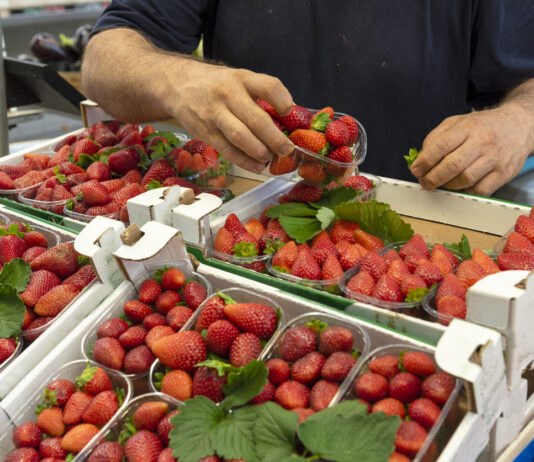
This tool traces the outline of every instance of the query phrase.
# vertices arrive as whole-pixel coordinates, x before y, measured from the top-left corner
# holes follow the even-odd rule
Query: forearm
[[[525,142],[529,155],[534,155],[534,79],[529,79],[516,87],[508,93],[501,103],[500,107],[515,111],[520,114],[521,121],[524,125],[525,131]]]

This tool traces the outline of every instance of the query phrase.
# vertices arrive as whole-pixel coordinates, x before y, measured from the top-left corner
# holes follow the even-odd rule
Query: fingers
[[[447,121],[447,125],[452,124],[446,128],[438,128],[433,135],[429,134],[428,138],[425,142],[422,150],[416,161],[412,164],[411,171],[418,178],[424,175],[446,156],[456,149],[468,138],[469,131],[464,123],[463,125],[459,119],[453,122]]]
[[[289,92],[279,79],[263,74],[256,74],[251,72],[243,79],[243,83],[246,89],[252,96],[261,98],[269,102],[274,108],[278,115],[284,116],[289,114],[294,103],[290,93]]]
[[[503,176],[502,172],[494,171],[487,175],[479,181],[472,187],[466,190],[466,192],[473,194],[485,196],[489,196],[506,183],[508,181]]]
[[[444,184],[445,188],[453,190],[461,190],[472,187],[476,184],[494,169],[495,166],[484,157],[479,157],[461,173],[451,180]]]
[[[211,131],[209,144],[210,142],[218,152],[231,162],[246,170],[258,173],[264,170],[266,164],[253,159],[244,152],[233,145],[221,131]]]

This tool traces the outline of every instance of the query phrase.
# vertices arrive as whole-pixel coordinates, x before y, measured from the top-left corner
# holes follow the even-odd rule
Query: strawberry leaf
[[[316,218],[318,219],[321,224],[321,229],[324,230],[329,227],[332,222],[335,218],[335,214],[333,210],[329,208],[325,207],[321,207],[317,212]]]
[[[218,373],[219,376],[224,376],[230,372],[237,372],[238,368],[235,367],[228,363],[219,360],[209,359],[195,365],[195,367],[206,367],[215,369]]]
[[[217,295],[223,299],[225,303],[225,305],[232,304],[236,304],[237,302],[229,296],[223,292],[218,292]]]
[[[409,168],[411,168],[412,165],[415,160],[416,160],[420,153],[416,148],[412,148],[409,150],[409,154],[404,156],[405,159]]]
[[[93,366],[92,367],[89,361],[86,367],[78,377],[76,377],[75,382],[77,386],[80,390],[91,381],[97,371],[97,367]]]
[[[234,256],[243,257],[253,257],[258,255],[258,247],[256,243],[252,242],[246,242],[242,241],[235,244],[232,250]]]
[[[150,190],[160,188],[163,186],[162,183],[155,179],[153,179],[149,181],[149,182],[146,186],[146,190]]]
[[[304,243],[322,231],[322,226],[320,221],[315,218],[294,217],[288,216],[282,216],[279,220],[281,225],[290,237],[300,243]]]
[[[0,284],[7,284],[15,288],[17,292],[23,292],[25,289],[30,279],[31,273],[30,265],[21,258],[16,258],[4,265],[0,273]]]
[[[226,397],[220,405],[223,410],[227,411],[232,408],[244,405],[253,398],[258,395],[267,381],[268,371],[263,361],[254,360],[235,371],[230,372],[227,377],[227,384],[222,387]]]
[[[8,284],[0,284],[0,338],[8,338],[16,336],[20,333],[24,318],[25,312],[25,305],[19,296],[16,288]]]
[[[136,433],[137,433],[137,430],[134,424],[133,420],[133,416],[131,416],[127,418],[119,435],[118,442],[122,445],[124,445],[128,439]]]
[[[14,223],[13,223],[9,225],[7,229],[5,228],[0,228],[0,237],[2,236],[11,235],[15,235],[22,239],[25,235],[25,232],[29,231],[29,229],[24,231],[20,231],[18,225]]]
[[[278,238],[274,239],[266,239],[265,243],[265,247],[263,251],[264,256],[265,255],[270,255],[276,253],[279,249],[285,245],[284,241]]]
[[[111,148],[107,149],[100,154],[99,161],[104,162],[102,163],[108,164],[108,160],[110,155],[121,150],[125,149],[125,147],[123,146],[118,146]]]
[[[54,174],[60,183],[62,184],[66,183],[66,178],[67,178],[65,174],[61,174],[60,172],[59,165],[56,165],[53,171]]]
[[[313,208],[308,205],[303,203],[290,202],[288,203],[284,203],[273,207],[268,210],[266,214],[269,218],[280,218],[285,216],[294,217],[314,217],[317,213],[316,209]]]
[[[84,154],[80,154],[78,160],[75,164],[85,169],[87,169],[92,163],[97,161],[100,159],[100,155],[97,153],[93,154],[95,155]]]
[[[466,235],[463,235],[458,243],[448,243],[442,244],[447,248],[454,250],[460,253],[465,260],[472,258],[472,255],[470,245],[468,239]]]
[[[362,192],[350,187],[341,186],[336,188],[323,190],[323,192],[320,200],[314,204],[316,204],[319,206],[326,207],[334,209],[339,205],[345,202],[351,202]]]
[[[212,400],[204,396],[196,396],[195,398],[187,400],[181,408],[181,413],[176,415],[171,418],[171,422],[173,427],[169,434],[169,447],[173,449],[173,456],[181,462],[197,462],[198,460],[215,454],[215,450],[211,438],[211,433],[214,427],[221,422],[225,415],[221,407],[216,405]]]
[[[320,112],[313,116],[310,128],[316,131],[323,132],[324,132],[328,124],[332,122],[329,115],[325,112]]]
[[[124,402],[125,396],[125,391],[123,388],[119,388],[114,390],[116,397],[117,395],[118,404],[119,408],[121,407]]]
[[[65,205],[65,208],[70,211],[72,211],[74,206],[74,201],[73,199],[68,199]]]
[[[299,419],[297,414],[292,411],[286,410],[273,402],[268,402],[257,408],[257,419],[253,429],[254,439],[256,446],[256,451],[259,458],[264,462],[277,462],[285,458],[289,458],[292,454],[296,452],[296,433]]]
[[[139,167],[144,170],[148,170],[152,162],[148,155],[146,153],[139,150],[140,159],[138,164],[138,168]]]

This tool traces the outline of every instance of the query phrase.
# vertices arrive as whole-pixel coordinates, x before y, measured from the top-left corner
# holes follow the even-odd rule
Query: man
[[[175,117],[190,133],[210,143],[232,161],[249,170],[260,171],[273,155],[286,155],[292,151],[291,143],[253,102],[258,96],[270,102],[281,116],[287,114],[294,103],[316,108],[329,106],[358,118],[368,133],[368,154],[362,170],[386,176],[413,180],[402,156],[412,147],[422,146],[422,153],[410,169],[425,188],[443,187],[488,195],[517,175],[534,146],[534,7],[531,0],[340,0],[332,3],[321,0],[114,0],[99,20],[86,51],[83,68],[83,90],[118,119],[138,122]],[[196,48],[203,34],[205,58],[221,60],[229,67],[191,59],[188,55]]]

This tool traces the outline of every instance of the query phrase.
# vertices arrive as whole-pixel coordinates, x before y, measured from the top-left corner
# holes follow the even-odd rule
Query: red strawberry
[[[126,185],[124,181],[121,179],[114,179],[110,180],[104,181],[101,184],[105,187],[110,194],[115,192],[121,189]]]
[[[267,382],[262,389],[259,394],[254,397],[250,402],[250,404],[255,405],[262,404],[268,401],[274,401],[275,387],[271,382]]]
[[[282,116],[274,115],[274,116],[283,126],[290,133],[298,129],[307,129],[310,127],[311,115],[310,111],[302,106],[294,105],[292,108],[290,113],[286,116]]]
[[[226,377],[219,375],[216,369],[205,367],[199,367],[195,372],[193,379],[192,390],[192,396],[196,396],[200,395],[205,396],[216,402],[221,402],[224,398],[224,394],[222,388],[226,383]]]
[[[342,121],[338,120],[334,120],[326,126],[325,132],[326,140],[333,146],[340,146],[348,144],[350,138],[349,127]],[[349,162],[352,160],[352,155],[351,158]]]
[[[202,155],[198,153],[194,153],[191,159],[191,169],[194,173],[201,172],[202,172],[208,168],[208,165],[206,164]]]
[[[452,267],[455,268],[458,266],[458,258],[448,249],[441,244],[435,244],[432,250],[432,254],[436,252],[442,253],[443,254],[447,257]]]
[[[276,112],[272,106],[266,101],[259,98],[258,98],[256,102],[259,106],[273,118],[277,118],[278,116]]]
[[[158,340],[166,336],[174,334],[175,332],[170,326],[164,325],[166,326],[156,326],[150,329],[145,338],[145,342],[147,346],[151,349],[153,344]]]
[[[350,279],[347,285],[348,289],[353,292],[369,296],[373,293],[375,285],[374,279],[369,272],[365,271],[360,271]]]
[[[143,144],[143,137],[138,132],[132,131],[121,140],[120,145],[123,146],[142,146]]]
[[[404,246],[400,249],[399,254],[402,258],[404,258],[415,251],[419,253],[428,259],[430,257],[430,253],[428,247],[423,238],[420,234],[416,233],[409,240]]]
[[[310,202],[316,202],[320,200],[322,195],[322,188],[315,186],[309,185],[302,182],[298,182],[287,194],[288,198],[290,202],[301,202],[305,203]]]
[[[87,461],[90,462],[122,462],[123,454],[123,449],[121,445],[117,442],[111,441],[104,441],[99,444],[96,447],[91,453]]]
[[[144,303],[149,304],[154,304],[159,295],[162,293],[162,289],[160,285],[156,280],[152,279],[147,279],[149,280],[144,281],[141,286],[139,290],[139,300]]]
[[[334,398],[339,389],[339,384],[334,382],[329,382],[325,380],[320,380],[311,388],[310,399],[310,407],[316,412],[327,408],[330,403]]]
[[[76,286],[68,284],[62,284],[53,288],[41,297],[36,303],[34,309],[35,314],[42,316],[55,316],[61,312],[79,293],[80,291]]]
[[[93,179],[99,181],[105,181],[111,179],[111,170],[109,166],[101,161],[98,161],[93,163],[87,168],[86,173],[88,178]]]
[[[209,327],[209,325],[217,320],[224,319],[224,309],[225,303],[223,299],[217,295],[210,298],[204,305],[195,325],[195,330],[199,332]]]
[[[438,419],[440,414],[440,407],[435,404],[434,402],[429,399],[425,398],[420,398],[410,403],[409,408],[409,413],[410,419],[417,422],[425,428],[430,429]]]
[[[92,140],[88,138],[79,139],[76,144],[73,155],[74,155],[74,162],[78,162],[81,153],[89,155],[94,154],[100,149],[100,146]]]
[[[399,285],[404,281],[406,277],[410,276],[410,271],[405,263],[400,259],[396,259],[391,262],[387,271],[387,274],[395,280]],[[421,285],[419,287],[427,286],[423,280]],[[387,262],[384,257],[385,264],[387,265]],[[369,253],[372,254],[372,252]]]
[[[166,316],[166,322],[170,327],[176,331],[180,330],[185,324],[193,314],[193,310],[183,305],[179,305],[174,307],[169,310]]]
[[[311,280],[320,280],[321,271],[319,266],[317,262],[312,255],[310,251],[306,250],[299,251],[297,257],[291,269],[291,274],[298,277]]]
[[[460,264],[456,272],[456,276],[459,281],[467,288],[471,286],[481,279],[486,275],[482,267],[478,263],[473,260],[468,260],[461,263]]]
[[[532,218],[522,215],[517,218],[514,230],[525,237],[530,241],[534,241],[534,221]]]
[[[413,274],[420,276],[424,281],[427,287],[431,287],[432,285],[440,282],[443,278],[442,272],[437,266],[430,262],[422,261],[417,266]]]
[[[387,416],[396,415],[403,419],[405,418],[406,412],[404,404],[398,400],[394,398],[385,398],[373,404],[371,412],[375,413],[378,412],[384,412]]]
[[[313,238],[311,245],[311,254],[316,261],[319,266],[322,266],[326,258],[329,254],[333,255],[337,260],[338,254],[337,250],[326,231],[323,231]]]
[[[120,175],[125,174],[131,170],[136,168],[140,158],[139,152],[134,148],[125,148],[111,154],[108,159],[109,166],[112,171]]]
[[[276,386],[280,385],[289,379],[290,373],[290,367],[288,363],[282,359],[274,358],[266,361],[266,366],[269,371],[268,379],[272,384]]]
[[[391,249],[391,250],[387,252],[384,256],[384,258],[389,268],[394,261],[398,260],[402,261],[402,260],[395,249]]]
[[[99,183],[84,183],[82,187],[82,197],[85,202],[89,205],[104,205],[110,202],[111,198],[110,194],[106,188],[106,187]]]
[[[10,338],[0,338],[0,365],[12,355],[16,348],[16,342],[14,339]]]
[[[58,379],[51,382],[46,386],[47,394],[51,393],[56,402],[59,407],[64,407],[66,403],[75,391],[76,387],[74,383],[68,380],[64,379]]]
[[[182,370],[172,370],[165,374],[162,381],[161,392],[170,395],[179,400],[184,401],[192,397],[192,391],[193,381],[188,373]]]
[[[287,409],[300,408],[305,408],[309,406],[310,390],[304,385],[295,381],[290,380],[285,382],[276,389],[275,394],[275,400],[278,404]]]
[[[259,249],[258,242],[252,235],[245,231],[243,234],[237,235],[234,247],[232,251],[235,256],[242,257],[250,257],[255,256],[259,253]]]
[[[497,260],[500,269],[504,271],[507,270],[530,270],[534,269],[534,256],[530,255],[523,254],[517,253],[505,253],[498,255]]]
[[[178,410],[174,410],[169,413],[164,417],[160,421],[157,426],[157,433],[165,447],[169,445],[169,433],[174,427],[171,422],[171,418],[175,415],[181,412]]]
[[[371,180],[366,177],[362,175],[352,175],[345,181],[344,186],[352,188],[361,191],[366,192],[371,190],[374,186]]]
[[[34,319],[34,315],[33,310],[27,307],[25,307],[25,312],[22,326],[21,327],[22,330],[27,330],[29,325],[31,324]]]
[[[37,317],[31,321],[27,328],[28,331],[31,332],[35,331],[44,326],[50,322],[55,318],[51,317]],[[40,329],[40,330],[34,333],[27,333],[24,335],[24,339],[30,342],[36,339],[43,333],[44,329]]]
[[[437,267],[440,271],[443,277],[444,276],[452,272],[454,269],[446,255],[440,251],[433,249],[431,257],[431,263]]]
[[[175,176],[175,171],[167,159],[163,158],[156,160],[145,174],[140,185],[145,186],[152,180],[156,180],[162,182],[169,177]]]
[[[408,403],[414,400],[420,395],[421,385],[421,380],[414,374],[407,372],[401,372],[396,375],[390,380],[388,389],[390,397],[398,399],[404,403]]]
[[[130,349],[143,344],[147,333],[146,329],[140,326],[132,326],[127,329],[124,333],[119,336],[118,340],[121,345],[126,349]]]
[[[316,350],[317,344],[316,334],[310,329],[304,326],[299,326],[297,327],[293,327],[287,330],[283,337],[280,349],[282,359],[289,362],[293,362],[311,352]]]
[[[357,223],[346,220],[336,220],[330,232],[330,237],[332,241],[336,244],[341,241],[347,241],[353,244],[355,243],[354,232],[355,230],[359,229],[359,225]]]
[[[120,318],[112,318],[103,322],[99,327],[97,331],[97,338],[110,337],[117,338],[129,328],[128,324],[124,320]]]
[[[293,153],[288,155],[284,157],[274,156],[270,163],[269,168],[269,172],[273,175],[280,175],[288,173],[295,171],[298,165],[300,159],[298,153],[294,151]]]
[[[169,154],[169,158],[173,160],[172,161],[179,175],[184,175],[190,171],[192,167],[192,155],[187,150],[177,148],[180,150],[174,150]]]
[[[455,274],[448,274],[443,280],[438,289],[436,296],[436,301],[439,301],[442,297],[449,296],[455,296],[465,301],[466,292],[466,288],[458,279]]]
[[[54,287],[60,284],[61,280],[53,273],[47,270],[34,270],[31,274],[29,282],[24,292],[21,293],[20,296],[24,303],[29,307],[33,307],[42,296]],[[33,263],[37,260],[42,257],[42,255],[31,262]]]
[[[156,298],[155,305],[157,311],[166,316],[172,308],[182,301],[181,297],[179,293],[173,290],[166,290]]]
[[[149,401],[141,404],[136,410],[133,415],[133,422],[136,429],[141,430],[143,429],[155,432],[161,419],[164,418],[169,408],[168,403],[161,401]]]
[[[41,458],[45,458],[44,461],[47,458],[52,458],[53,462],[57,462],[59,460],[65,459],[68,454],[66,450],[61,446],[62,438],[60,437],[53,437],[44,439],[39,446],[39,454]]]
[[[512,231],[509,235],[506,241],[503,251],[505,253],[521,253],[530,255],[534,255],[534,245],[529,239],[515,231]]]
[[[323,153],[326,147],[327,140],[324,134],[313,130],[303,129],[295,129],[289,136],[289,138],[295,145],[314,153]]]
[[[109,337],[105,337],[96,340],[93,347],[93,356],[94,360],[103,365],[112,369],[118,370],[122,370],[125,352],[124,348],[116,338]]]
[[[231,346],[234,341],[239,334],[239,329],[232,323],[226,320],[219,320],[212,323],[208,328],[206,336],[206,343],[209,350],[217,355],[221,357],[227,357]]]
[[[422,396],[431,400],[440,406],[443,406],[446,402],[451,394],[455,386],[455,380],[452,376],[445,372],[438,372],[426,378],[421,385],[421,392]]]
[[[94,140],[102,146],[112,146],[118,143],[119,141],[118,137],[111,131],[109,127],[102,122],[98,122],[95,126],[94,133]]]
[[[83,392],[77,391],[69,398],[66,404],[63,411],[63,422],[67,425],[75,424],[81,421],[83,415],[85,411],[93,399],[93,396]]]
[[[233,254],[233,250],[235,245],[235,239],[229,230],[222,226],[217,233],[214,242],[214,250],[221,253],[226,254]]]
[[[80,388],[84,391],[93,395],[95,395],[103,391],[112,390],[112,385],[109,377],[104,370],[99,367],[88,367],[82,372],[81,376],[77,378],[77,382],[78,388]]]
[[[298,174],[305,180],[311,183],[318,184],[323,184],[326,180],[327,173],[324,166],[318,162],[312,161],[306,161],[301,163],[298,170]],[[310,144],[312,144],[313,140],[309,140]],[[319,147],[318,145],[314,148],[316,149]],[[315,138],[314,136],[311,138]]]
[[[164,290],[179,290],[183,285],[185,281],[185,276],[182,271],[176,268],[169,268],[162,273],[161,280],[161,284]]]
[[[44,172],[33,171],[33,170],[20,177],[14,180],[14,184],[16,188],[26,188],[34,185],[43,181],[48,177]]]
[[[122,179],[126,185],[135,183],[140,184],[142,180],[142,177],[139,171],[135,169],[133,169],[129,171],[122,177]]]
[[[151,307],[137,300],[132,300],[125,303],[123,308],[125,316],[134,323],[142,323],[143,319],[150,314],[154,312]]]
[[[282,271],[289,272],[295,261],[298,255],[298,251],[297,246],[294,241],[289,241],[278,250],[273,257],[272,262],[272,266],[278,268]]]
[[[402,453],[413,457],[417,454],[424,444],[427,434],[426,430],[418,423],[412,420],[413,421],[403,421],[397,431],[395,441],[395,446],[396,450]]]
[[[352,350],[354,339],[354,335],[349,329],[337,326],[328,326],[319,334],[319,341],[318,350],[326,356],[328,356],[335,352],[340,351],[349,352]]]
[[[23,254],[26,249],[25,243],[22,239],[17,236],[12,234],[8,234],[0,237],[0,262],[2,265],[7,263],[16,258],[20,258]]]
[[[19,448],[9,452],[3,462],[39,462],[40,458],[38,452],[33,448]]]
[[[348,144],[350,145],[354,143],[358,138],[359,130],[358,125],[356,121],[353,117],[348,115],[345,115],[341,117],[337,120],[341,121],[348,127],[349,131],[349,139],[347,143]]]
[[[418,289],[426,289],[426,284],[424,280],[419,275],[413,274],[408,273],[402,280],[400,284],[400,288],[403,300],[406,300],[408,296]],[[415,299],[411,297],[411,301],[415,301]]]
[[[46,237],[41,233],[37,231],[28,231],[24,236],[23,240],[25,244],[25,249],[33,247],[39,247],[48,248],[48,243]]]
[[[372,293],[372,297],[376,298],[383,301],[396,302],[402,302],[403,300],[401,293],[399,284],[392,278],[386,274],[383,274],[378,280],[374,288]]]
[[[192,331],[183,331],[172,335],[164,337],[154,343],[152,347],[152,351],[161,362],[167,366],[174,369],[182,369],[187,372],[191,372],[195,365],[205,360],[207,356],[207,349],[205,340],[198,332]]]
[[[321,279],[325,281],[336,281],[336,283],[343,274],[343,269],[340,264],[338,258],[332,254],[328,254],[323,264],[321,271]]]
[[[344,248],[340,246],[341,242],[348,242],[346,241],[340,241],[336,246],[340,255],[339,260],[342,267],[345,271],[360,263],[363,256],[367,254],[367,250],[363,249],[364,248],[357,244],[351,244]],[[362,249],[365,252],[362,255]]]
[[[103,391],[95,396],[94,398],[86,409],[82,417],[84,422],[100,426],[105,425],[113,416],[119,408],[117,395],[112,391]]]
[[[140,430],[128,439],[124,447],[124,451],[126,458],[129,462],[157,462],[159,454],[161,453],[163,449],[161,441],[156,434],[146,430]]]
[[[29,421],[18,426],[13,432],[12,438],[14,444],[16,448],[26,447],[30,447],[37,448],[41,442],[42,434],[41,430],[36,423]]]
[[[262,345],[260,340],[254,333],[244,332],[246,333],[239,334],[232,343],[229,350],[229,355],[230,363],[235,367],[240,367],[244,366],[253,360],[258,358],[262,350]]]
[[[498,266],[490,256],[480,249],[477,248],[472,251],[472,259],[478,263],[483,269],[487,275],[496,273],[500,271]]]
[[[347,352],[337,351],[328,357],[325,362],[321,371],[321,376],[326,380],[336,382],[340,382],[344,380],[356,362],[356,358]]]
[[[78,260],[79,254],[75,250],[72,242],[59,244],[48,250],[33,260],[30,265],[32,271],[43,270],[47,270],[62,278],[66,278],[74,273],[78,270]]]
[[[388,388],[388,383],[384,376],[373,373],[366,373],[361,375],[355,383],[355,392],[358,397],[370,402],[375,402],[385,398],[387,396]]]
[[[403,366],[406,371],[419,376],[429,376],[435,372],[435,365],[431,358],[428,357],[425,353],[419,352],[407,352],[402,355],[401,361]]]
[[[377,251],[384,247],[384,243],[377,237],[365,232],[361,229],[357,229],[354,233],[355,239],[357,244],[359,244],[366,249],[372,251]]]
[[[399,361],[398,357],[393,356],[389,355],[385,355],[374,359],[369,363],[369,369],[374,373],[382,375],[388,379],[390,379],[396,375],[400,371],[399,366]]]
[[[319,378],[322,368],[325,362],[325,358],[320,352],[310,352],[293,363],[291,367],[291,375],[292,379],[305,384],[309,384],[315,381]]]
[[[121,126],[120,127],[116,132],[116,134],[121,140],[132,132],[138,132],[139,130],[139,125],[137,124],[125,124]]]
[[[183,285],[182,291],[183,299],[187,305],[193,310],[197,309],[207,297],[207,292],[204,286],[199,283],[195,281],[187,282]]]
[[[55,407],[46,408],[42,410],[39,414],[37,418],[37,424],[42,431],[48,435],[53,436],[62,436],[65,431],[65,426],[63,420],[63,415],[62,411],[59,407],[53,406]]]
[[[261,339],[265,340],[270,338],[276,329],[277,323],[277,316],[274,310],[269,306],[258,303],[235,303],[225,305],[224,310],[224,315],[242,331],[253,333]]]

